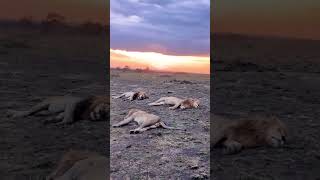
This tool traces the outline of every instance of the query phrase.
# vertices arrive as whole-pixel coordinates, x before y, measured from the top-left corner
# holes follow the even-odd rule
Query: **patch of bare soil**
[[[129,134],[129,131],[137,126],[134,122],[120,128],[111,128],[110,140],[111,160],[111,178],[118,179],[130,178],[137,179],[209,179],[209,129],[210,103],[209,98],[210,88],[208,75],[172,74],[146,73],[112,70],[111,73],[111,94],[116,95],[139,88],[144,90],[150,95],[149,99],[138,101],[130,101],[122,99],[113,99],[111,103],[111,125],[123,119],[130,108],[138,108],[160,116],[167,125],[186,129],[186,131],[176,130],[171,130],[159,128],[146,131],[140,134]],[[147,104],[156,100],[164,96],[174,96],[182,98],[191,97],[200,99],[201,103],[199,109],[178,110],[169,110],[167,106],[148,106]]]

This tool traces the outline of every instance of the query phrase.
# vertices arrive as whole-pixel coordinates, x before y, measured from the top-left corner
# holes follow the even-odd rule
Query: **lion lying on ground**
[[[114,97],[116,99],[123,97],[127,98],[128,100],[132,101],[138,99],[136,100],[141,100],[149,98],[145,92],[141,91],[129,91],[131,92],[126,92],[118,96]]]
[[[55,170],[48,176],[47,176],[46,180],[107,180],[107,165],[108,161],[107,157],[98,154],[94,152],[82,151],[71,150],[64,155],[58,164]]]
[[[152,114],[136,109],[131,109],[123,120],[118,123],[114,124],[113,127],[119,127],[127,124],[131,122],[131,121],[135,121],[139,126],[138,128],[131,130],[130,129],[130,133],[140,133],[150,129],[161,127],[168,129],[182,130],[180,128],[176,128],[167,126],[164,122],[162,122],[159,116]]]
[[[199,104],[200,104],[200,100],[196,99],[189,98],[184,100],[176,97],[161,97],[160,99],[152,103],[147,104],[150,106],[168,105],[174,105],[168,108],[172,110],[174,109],[178,109],[176,108],[180,107],[180,109],[194,108],[198,108]]]
[[[51,116],[53,115],[53,117],[49,118],[44,122],[48,123],[53,122],[58,122],[62,124],[71,123],[76,120],[83,119],[88,119],[94,121],[100,120],[104,120],[109,114],[109,97],[105,96],[91,96],[87,97],[61,96],[53,97],[48,98],[36,105],[25,111],[19,111],[9,110],[8,115],[14,118],[30,116],[30,115],[39,114]]]
[[[213,129],[211,132],[214,134],[210,137],[213,137],[212,143],[213,147],[223,147],[226,154],[231,154],[236,153],[240,151],[245,148],[250,148],[254,147],[268,145],[266,146],[278,147],[282,146],[286,141],[288,135],[286,126],[278,119],[275,117],[267,118],[245,119],[237,121],[231,121],[218,116],[214,116],[213,125]]]

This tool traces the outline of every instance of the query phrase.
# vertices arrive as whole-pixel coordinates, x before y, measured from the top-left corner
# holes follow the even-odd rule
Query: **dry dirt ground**
[[[287,145],[280,149],[266,148],[260,148],[247,150],[235,155],[222,155],[219,149],[211,150],[211,171],[213,180],[232,180],[236,179],[265,180],[279,180],[306,179],[311,180],[320,179],[320,146],[319,142],[320,136],[320,58],[320,41],[300,40],[291,40],[272,38],[253,38],[235,35],[220,34],[214,37],[215,48],[212,52],[214,56],[213,66],[214,70],[213,80],[211,85],[212,91],[212,100],[213,113],[236,119],[256,114],[261,115],[276,115],[288,125],[291,136]]]
[[[104,54],[106,38],[102,36],[81,34],[43,34],[35,30],[28,30],[24,31],[12,29],[2,30],[0,34],[0,120],[0,152],[1,156],[0,165],[0,179],[32,180],[43,179],[53,168],[64,152],[70,148],[96,151],[106,155],[107,122],[98,122],[80,121],[70,125],[43,124],[44,117],[31,117],[16,119],[14,120],[6,117],[5,113],[7,109],[23,110],[37,103],[42,99],[49,96],[64,95],[70,93],[76,95],[101,94],[107,94],[106,90],[107,82],[105,79],[106,75]]]
[[[120,99],[113,99],[111,102],[111,125],[123,119],[129,108],[138,108],[157,115],[168,125],[185,129],[187,131],[171,130],[159,128],[149,130],[140,134],[129,134],[130,130],[137,126],[134,122],[126,126],[119,128],[111,128],[110,133],[111,173],[111,177],[115,179],[124,179],[124,178],[137,179],[209,179],[209,132],[210,123],[209,119],[210,113],[210,83],[208,75],[175,74],[161,73],[140,73],[131,71],[111,70],[111,86],[110,90],[112,95],[116,95],[139,88],[144,90],[150,95],[149,99],[138,101],[131,101]],[[164,96],[174,96],[182,98],[187,97],[199,98],[201,102],[199,109],[177,110],[169,110],[167,106],[148,106],[147,104],[156,100]]]
[[[236,120],[240,117],[253,113],[260,114],[274,114],[283,120],[289,127],[291,138],[288,144],[281,149],[261,148],[247,150],[235,155],[222,155],[219,149],[211,150],[211,179],[217,180],[240,179],[279,179],[283,180],[300,179],[320,179],[320,153],[320,124],[319,120],[320,110],[320,64],[319,41],[250,38],[245,36],[226,36],[215,37],[214,69],[213,81],[211,85],[213,113],[227,116]],[[105,143],[108,130],[105,122],[96,122],[80,121],[68,126],[61,126],[42,123],[43,117],[31,117],[13,120],[4,116],[7,109],[23,109],[32,105],[47,96],[73,93],[77,95],[100,94],[106,93],[105,66],[105,57],[97,56],[103,54],[105,37],[77,35],[45,35],[38,32],[6,30],[2,29],[0,35],[0,155],[0,179],[41,179],[51,171],[63,152],[70,148],[87,149],[105,154]],[[112,101],[111,124],[117,122],[123,118],[128,107],[145,108],[150,112],[159,114],[168,125],[186,128],[188,131],[177,131],[161,129],[154,129],[138,135],[129,135],[129,130],[135,127],[134,124],[111,130],[111,169],[113,177],[125,177],[126,175],[143,178],[148,177],[167,179],[168,175],[175,179],[204,178],[209,177],[209,133],[209,82],[208,78],[191,78],[184,75],[147,75],[117,72],[113,74],[111,87],[114,94],[140,87],[148,89],[152,95],[149,100],[129,102],[120,100]],[[145,103],[156,99],[161,95],[193,96],[201,98],[202,106],[199,110],[170,111],[165,107],[147,107]]]

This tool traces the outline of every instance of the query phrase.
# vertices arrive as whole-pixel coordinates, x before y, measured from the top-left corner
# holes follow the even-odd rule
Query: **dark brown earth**
[[[102,35],[97,35],[70,33],[51,33],[47,34],[39,32],[37,29],[31,30],[21,31],[21,29],[9,29],[0,31],[0,107],[0,134],[1,132],[0,149],[1,158],[0,165],[0,179],[15,179],[19,180],[30,179],[35,180],[44,178],[53,168],[64,152],[71,148],[75,149],[96,151],[102,154],[106,154],[107,122],[102,122],[78,121],[71,125],[42,124],[45,117],[35,117],[35,116],[13,120],[6,117],[5,113],[7,109],[24,110],[39,102],[44,97],[69,94],[81,96],[91,94],[107,94],[106,89],[108,85],[106,78],[106,57],[104,57],[106,37]]]
[[[220,34],[214,37],[215,48],[212,53],[214,57],[213,65],[214,69],[213,80],[211,85],[212,93],[212,112],[236,120],[242,117],[254,115],[275,115],[289,126],[290,136],[288,144],[278,149],[261,147],[254,149],[245,150],[235,155],[222,155],[220,148],[211,151],[211,168],[212,178],[216,180],[252,179],[257,180],[264,179],[280,180],[320,179],[320,146],[319,142],[320,134],[320,60],[319,41],[270,38],[258,38],[224,34]]]
[[[122,99],[113,99],[111,102],[111,125],[122,120],[130,108],[137,108],[160,116],[167,125],[186,129],[186,131],[162,129],[163,128],[152,129],[139,134],[129,134],[130,130],[138,126],[133,122],[126,126],[119,128],[111,128],[110,140],[111,160],[111,177],[115,179],[123,179],[127,178],[134,179],[209,179],[209,154],[210,150],[209,143],[209,130],[210,125],[209,117],[210,103],[209,99],[210,92],[209,75],[180,74],[166,73],[140,73],[131,71],[111,70],[111,94],[116,95],[139,88],[145,91],[149,94],[150,98],[145,100],[137,101],[126,101]],[[164,96],[174,96],[182,98],[199,98],[201,102],[199,109],[175,110],[169,110],[167,106],[147,106],[148,103],[155,101]]]

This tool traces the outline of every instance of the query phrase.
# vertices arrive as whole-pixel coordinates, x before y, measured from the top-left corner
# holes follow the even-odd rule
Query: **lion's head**
[[[138,92],[135,92],[131,100],[137,100],[135,99],[140,100],[141,100],[149,98],[145,92],[141,91],[136,91]]]
[[[224,147],[227,153],[235,153],[239,151],[244,148],[250,148],[260,146],[266,146],[279,147],[283,145],[287,142],[288,136],[288,132],[286,127],[278,118],[274,117],[266,117],[257,116],[238,120],[230,120],[223,118],[218,117],[216,121],[215,127],[213,129],[213,147]]]
[[[81,115],[81,119],[89,119],[95,121],[105,120],[108,118],[109,114],[110,102],[110,98],[107,96],[92,96],[82,103],[83,104],[82,107],[77,109],[77,113],[80,113]]]
[[[267,128],[266,126],[265,136],[265,140],[267,144],[274,147],[278,147],[282,146],[286,142],[288,134],[287,128],[285,126],[280,120],[274,117],[272,117],[268,124]]]
[[[141,91],[137,92],[137,99],[140,100],[146,99],[149,98],[145,92]]]
[[[200,100],[196,99],[189,98],[181,102],[181,104],[180,108],[183,109],[190,108],[195,107],[193,108],[198,108],[200,103]]]
[[[287,129],[283,123],[279,119],[275,117],[256,117],[254,118],[246,119],[236,122],[231,126],[232,128],[233,137],[245,146],[247,146],[268,145],[275,147],[281,146],[285,143],[287,136]]]

